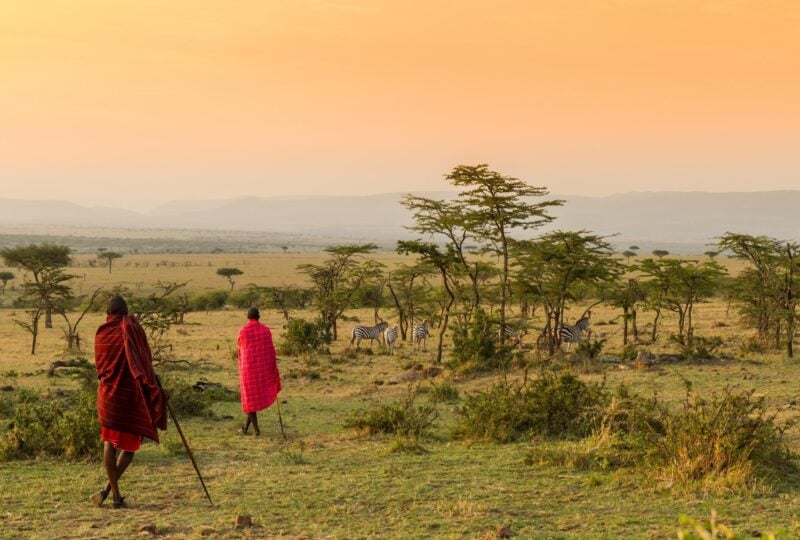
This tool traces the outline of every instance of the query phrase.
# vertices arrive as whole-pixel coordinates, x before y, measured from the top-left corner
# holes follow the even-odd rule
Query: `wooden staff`
[[[278,416],[280,428],[282,434],[284,439],[288,440],[284,430],[284,424],[282,420],[282,417],[280,407],[280,402],[279,398],[276,398],[276,408]]]
[[[179,434],[188,455],[195,470],[210,504],[214,505],[211,498],[192,452],[184,435],[179,424],[169,401],[167,401],[166,404],[168,410],[171,418]]]

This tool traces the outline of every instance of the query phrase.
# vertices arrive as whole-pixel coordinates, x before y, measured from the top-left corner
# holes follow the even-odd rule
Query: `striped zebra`
[[[380,344],[381,342],[381,336],[388,326],[388,322],[383,321],[378,324],[371,327],[360,325],[354,327],[351,333],[351,338],[350,345],[351,347],[355,341],[357,348],[360,348],[360,343],[362,339],[370,339],[370,349],[372,346],[372,342],[377,339]]]
[[[415,352],[421,343],[423,351],[425,350],[426,337],[430,336],[429,329],[429,324],[427,319],[421,323],[413,325],[412,336],[412,340],[414,345]]]
[[[584,317],[577,321],[575,325],[570,325],[562,326],[559,332],[560,342],[568,344],[568,353],[571,348],[572,343],[579,343],[582,339],[583,333],[589,329],[589,321],[588,317]]]
[[[384,342],[387,347],[389,355],[393,355],[394,347],[398,337],[398,326],[388,327],[384,332]]]
[[[505,339],[512,342],[516,345],[520,345],[523,336],[527,334],[527,329],[523,326],[519,325],[505,324],[502,328],[502,332]]]

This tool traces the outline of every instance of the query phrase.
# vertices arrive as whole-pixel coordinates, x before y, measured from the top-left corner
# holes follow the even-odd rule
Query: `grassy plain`
[[[0,464],[0,538],[131,538],[142,524],[152,523],[164,537],[411,538],[482,538],[493,535],[498,525],[510,526],[521,538],[673,538],[681,512],[704,518],[714,507],[723,521],[752,538],[773,529],[783,529],[789,538],[800,537],[800,485],[792,479],[768,492],[726,493],[679,490],[654,478],[640,478],[628,471],[582,471],[564,467],[526,465],[523,459],[532,444],[562,444],[551,441],[502,445],[453,442],[447,439],[457,403],[439,404],[441,418],[424,454],[390,453],[390,438],[361,436],[342,428],[342,418],[357,408],[402,398],[406,385],[374,385],[406,371],[411,364],[432,362],[432,351],[415,353],[404,343],[393,358],[383,354],[344,356],[345,340],[342,336],[330,354],[311,359],[279,358],[284,381],[282,412],[288,427],[288,441],[282,440],[273,408],[261,413],[262,438],[237,436],[242,417],[237,403],[216,403],[214,419],[185,419],[182,423],[204,473],[215,504],[209,507],[187,459],[175,451],[179,441],[171,425],[161,446],[146,443],[121,483],[132,508],[122,511],[92,507],[87,498],[104,483],[100,462],[67,463],[48,459]],[[584,377],[603,378],[611,388],[625,382],[644,394],[655,392],[670,402],[682,398],[686,378],[703,395],[732,385],[761,392],[782,421],[799,418],[800,362],[784,360],[779,354],[743,354],[740,347],[748,334],[721,300],[698,305],[697,335],[724,337],[727,361],[664,364],[648,369],[609,369]],[[111,270],[87,267],[88,257],[78,256],[76,288],[85,293],[99,286],[123,285],[138,293],[150,290],[157,281],[187,281],[191,290],[226,287],[226,281],[215,274],[216,267],[235,266],[245,271],[236,284],[278,285],[304,282],[295,265],[322,259],[320,254],[218,255],[125,255]],[[173,374],[192,382],[203,377],[235,389],[238,375],[233,354],[236,334],[245,317],[237,309],[187,315],[186,324],[172,329],[175,356],[192,362],[192,368],[176,368]],[[71,377],[47,377],[44,370],[64,353],[59,320],[53,330],[43,331],[37,356],[28,355],[29,336],[12,321],[22,313],[7,307],[0,310],[0,384],[49,392],[78,385]],[[594,334],[608,339],[604,353],[621,349],[620,313],[604,306],[593,310]],[[490,386],[495,376],[463,378],[446,371],[436,380],[447,380],[465,394]],[[238,514],[252,514],[255,525],[252,529],[233,530],[233,517]],[[281,342],[283,319],[271,311],[263,317]],[[785,433],[793,450],[800,451],[800,427],[791,425]],[[103,317],[92,314],[82,323],[82,334],[90,336]],[[378,257],[390,266],[403,258],[383,253]],[[654,352],[671,349],[663,339]]]

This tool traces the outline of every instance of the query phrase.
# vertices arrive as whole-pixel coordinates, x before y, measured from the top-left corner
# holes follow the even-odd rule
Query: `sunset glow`
[[[793,0],[633,0],[525,1],[239,0],[73,0],[34,2],[0,0],[0,176],[3,197],[97,200],[192,198],[445,189],[442,176],[453,164],[483,162],[556,192],[601,194],[635,190],[739,190],[800,188],[800,3]]]

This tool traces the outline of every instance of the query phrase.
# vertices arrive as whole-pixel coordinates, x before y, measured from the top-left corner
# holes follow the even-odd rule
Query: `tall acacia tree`
[[[221,267],[223,268],[218,268],[216,272],[219,276],[224,277],[229,281],[230,287],[231,292],[235,285],[234,276],[242,275],[243,271],[238,268],[232,267]]]
[[[0,255],[8,266],[23,268],[32,274],[33,282],[24,285],[27,295],[38,294],[39,311],[45,314],[45,328],[52,328],[53,295],[61,294],[65,282],[73,277],[64,273],[64,268],[70,263],[70,248],[62,245],[44,243],[15,247],[11,247],[0,250]]]
[[[555,219],[546,212],[548,208],[563,205],[563,200],[550,200],[533,203],[531,199],[543,197],[549,193],[545,187],[534,187],[516,178],[491,170],[486,163],[472,166],[461,165],[454,168],[446,177],[452,184],[467,189],[458,196],[465,210],[464,217],[467,229],[479,240],[487,243],[490,249],[501,259],[500,278],[500,328],[506,327],[506,308],[510,291],[509,263],[510,257],[511,233],[515,230],[525,230],[537,228]],[[505,335],[501,332],[501,343]]]
[[[411,195],[407,195],[402,199],[401,204],[411,211],[415,224],[408,228],[413,231],[425,235],[441,236],[446,239],[448,252],[452,254],[454,260],[469,278],[472,287],[473,307],[478,308],[481,302],[480,279],[480,263],[467,258],[468,253],[474,251],[474,246],[468,242],[475,239],[471,234],[466,218],[469,211],[463,202],[458,200],[452,201],[438,200]]]

